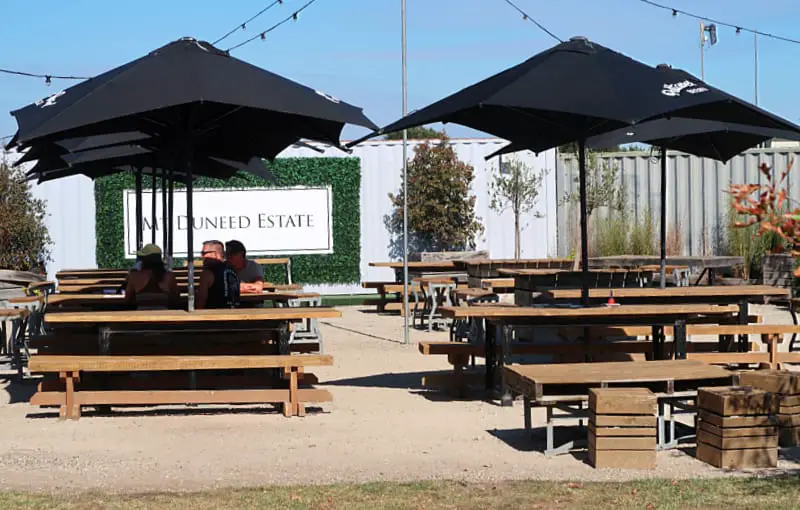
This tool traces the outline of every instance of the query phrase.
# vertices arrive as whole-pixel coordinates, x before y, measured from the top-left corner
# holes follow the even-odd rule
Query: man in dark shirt
[[[240,284],[235,272],[224,260],[224,245],[219,241],[205,241],[201,253],[203,260],[203,269],[199,279],[195,304],[197,309],[212,308],[235,308],[239,306]]]

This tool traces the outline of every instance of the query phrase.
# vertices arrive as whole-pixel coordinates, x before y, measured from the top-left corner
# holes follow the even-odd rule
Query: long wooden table
[[[57,289],[58,293],[63,294],[111,293],[116,293],[122,290],[123,282],[107,283],[100,283],[73,285],[70,280],[65,280],[65,283],[60,284]],[[299,290],[303,287],[297,284],[274,284],[267,282],[264,285],[264,289],[269,291],[282,290]],[[188,288],[188,280],[178,281],[178,282],[178,288],[183,290]],[[195,286],[199,284],[199,279],[195,279]]]
[[[707,272],[709,285],[713,285],[716,270],[744,264],[744,257],[732,256],[668,256],[665,261],[666,265],[679,266],[688,266],[692,273],[700,272],[694,285],[699,284],[703,277]],[[589,268],[610,267],[618,267],[629,268],[656,265],[660,265],[660,257],[656,256],[620,255],[621,256],[595,257],[589,259]]]
[[[505,362],[508,351],[504,346],[510,340],[509,328],[523,326],[542,326],[546,327],[615,325],[620,326],[647,325],[652,327],[654,359],[664,359],[664,326],[673,326],[675,358],[683,360],[686,356],[686,323],[698,322],[712,318],[732,318],[738,311],[738,306],[699,304],[673,305],[630,305],[587,307],[570,306],[564,307],[489,305],[465,307],[444,307],[440,309],[443,316],[454,319],[484,319],[489,325],[498,326],[502,331],[502,342],[497,342],[495,327],[485,327],[486,383],[487,390],[493,389],[495,384],[495,353],[499,351],[499,360]],[[509,401],[506,394],[503,401]]]
[[[83,307],[95,310],[106,309],[122,309],[126,307],[125,296],[121,294],[84,293],[68,294],[55,294],[49,297],[47,303],[49,311],[54,311],[61,307]],[[319,294],[315,293],[272,291],[265,291],[261,293],[246,293],[240,295],[240,303],[255,303],[271,301],[282,303],[298,299],[319,297]],[[188,298],[187,293],[181,293],[181,299],[185,302]]]

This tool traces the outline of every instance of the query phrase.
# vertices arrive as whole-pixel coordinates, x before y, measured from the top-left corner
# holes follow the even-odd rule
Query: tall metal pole
[[[408,250],[408,193],[407,158],[407,130],[403,130],[402,156],[403,160],[403,275],[403,286],[404,290],[403,297],[404,319],[404,344],[410,344],[409,327],[409,289]],[[404,117],[407,113],[407,78],[406,41],[406,0],[401,0],[401,12],[402,78],[402,114]]]
[[[187,246],[188,290],[188,311],[192,313],[195,309],[194,267],[193,244],[194,239],[193,230],[193,185],[192,150],[189,144],[186,152],[187,156],[186,161],[186,192]]]
[[[660,182],[661,186],[660,193],[661,197],[660,226],[660,239],[661,243],[660,250],[660,275],[661,281],[660,286],[662,289],[666,287],[666,203],[666,191],[667,157],[667,151],[666,147],[661,147],[661,169]]]
[[[162,252],[166,252],[168,236],[167,225],[167,184],[168,178],[166,169],[162,169],[161,188],[161,203],[162,209],[161,214],[162,246]]]
[[[168,264],[171,269],[173,266],[173,244],[174,240],[173,217],[174,192],[175,176],[173,171],[170,171],[170,178],[168,181],[168,189],[167,220],[167,224],[165,227],[168,232],[167,246],[165,248],[168,254]]]
[[[705,81],[704,78],[704,57],[705,35],[705,25],[701,20],[700,25],[700,46],[701,68],[701,80]]]
[[[754,41],[754,91],[755,105],[758,105],[758,52],[758,37],[757,33],[753,33]]]
[[[589,306],[589,266],[588,243],[588,227],[586,177],[586,138],[582,137],[579,141],[579,178],[580,212],[581,248],[582,277],[581,292],[581,302],[582,306]]]

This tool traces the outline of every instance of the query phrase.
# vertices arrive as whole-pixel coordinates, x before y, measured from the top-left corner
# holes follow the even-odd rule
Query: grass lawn
[[[249,508],[272,509],[430,509],[624,509],[723,509],[728,510],[757,508],[761,510],[800,508],[800,475],[775,478],[727,478],[689,481],[651,480],[623,483],[510,482],[492,484],[472,484],[452,482],[376,483],[357,485],[274,487],[259,489],[225,490],[191,493],[130,494],[126,495],[94,493],[49,495],[0,491],[0,508],[75,509],[205,509],[238,509]]]

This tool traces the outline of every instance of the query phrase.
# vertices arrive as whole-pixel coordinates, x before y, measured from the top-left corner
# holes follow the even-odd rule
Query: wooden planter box
[[[762,264],[763,283],[766,285],[783,288],[792,288],[794,278],[793,274],[795,266],[795,258],[788,254],[768,254],[763,257]]]

